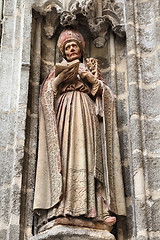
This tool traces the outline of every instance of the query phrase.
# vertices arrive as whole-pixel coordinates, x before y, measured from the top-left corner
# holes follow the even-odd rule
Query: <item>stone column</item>
[[[130,167],[131,173],[131,196],[127,199],[128,205],[128,239],[133,238],[139,240],[144,239],[160,239],[160,234],[159,230],[160,222],[159,216],[160,196],[159,192],[160,186],[159,182],[160,179],[159,174],[160,166],[159,162],[160,156],[160,104],[160,63],[160,47],[159,43],[160,35],[160,20],[159,22],[160,11],[159,0],[135,0],[133,1],[126,1],[126,16],[127,50],[126,54],[127,60],[128,95],[129,103],[128,109],[129,123],[129,136],[130,148],[128,151],[130,155],[131,163]]]

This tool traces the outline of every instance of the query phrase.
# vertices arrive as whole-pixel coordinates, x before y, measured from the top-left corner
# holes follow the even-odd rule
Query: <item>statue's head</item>
[[[82,58],[83,52],[85,46],[85,42],[83,37],[78,31],[70,29],[66,29],[68,30],[63,30],[59,37],[57,45],[65,58],[69,61],[74,61],[72,60],[79,59],[79,60]]]

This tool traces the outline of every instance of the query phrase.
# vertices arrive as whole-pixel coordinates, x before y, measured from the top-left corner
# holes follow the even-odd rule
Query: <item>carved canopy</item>
[[[44,21],[45,23],[44,28],[46,37],[51,38],[54,34],[58,26],[61,25],[64,27],[70,26],[83,25],[87,25],[91,33],[94,40],[95,47],[103,47],[107,39],[107,34],[110,29],[116,34],[120,37],[125,37],[125,32],[123,24],[121,22],[120,18],[117,13],[117,9],[118,7],[116,3],[112,0],[82,0],[84,1],[78,0],[74,1],[72,0],[68,4],[66,9],[61,2],[55,0],[54,2],[50,0],[41,6],[34,5],[33,8],[43,16],[44,16]]]

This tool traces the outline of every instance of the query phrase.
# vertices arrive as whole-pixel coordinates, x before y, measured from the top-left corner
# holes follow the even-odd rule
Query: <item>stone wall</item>
[[[160,197],[159,192],[159,178],[158,174],[160,166],[158,162],[160,155],[160,150],[159,146],[160,140],[160,108],[159,104],[160,96],[160,70],[159,66],[160,54],[160,40],[159,36],[160,32],[160,8],[159,1],[147,1],[142,0],[138,1],[126,1],[126,13],[127,23],[126,27],[127,35],[127,60],[129,104],[129,122],[130,140],[131,146],[130,148],[132,183],[133,218],[133,235],[135,235],[138,240],[145,239],[160,239],[159,228],[160,223],[158,218],[159,212],[158,202]]]
[[[125,26],[126,34],[126,41],[117,37],[114,33],[110,34],[104,49],[98,49],[87,43],[86,54],[99,58],[105,80],[115,94],[117,106],[117,118],[119,133],[125,190],[127,213],[126,223],[121,218],[118,228],[117,239],[130,240],[134,239],[141,240],[160,240],[160,233],[159,229],[160,223],[159,217],[160,213],[160,183],[159,174],[160,168],[159,164],[160,152],[160,78],[160,5],[159,0],[116,0],[119,14]],[[54,1],[14,0],[4,0],[3,9],[2,36],[0,54],[1,59],[0,70],[0,94],[1,98],[0,111],[0,177],[0,239],[29,239],[33,234],[35,226],[32,211],[37,145],[38,103],[39,87],[40,83],[49,69],[59,57],[58,52],[46,56],[45,51],[55,47],[56,38],[48,41],[42,33],[42,18],[37,15],[33,17],[32,10],[36,6],[40,7],[45,3]],[[65,6],[65,2],[55,1],[60,6]]]
[[[31,5],[28,5],[28,1],[4,1],[3,12],[3,17],[2,34],[0,54],[1,60],[0,74],[1,78],[0,83],[0,94],[1,98],[0,111],[0,117],[1,121],[0,126],[0,173],[1,177],[0,180],[1,184],[0,191],[0,224],[1,228],[0,235],[0,239],[19,239],[20,229],[19,225],[20,221],[21,188],[22,180],[22,172],[24,153],[25,131],[26,113],[28,97],[28,84],[30,64],[30,43],[31,21],[32,17],[31,12]]]

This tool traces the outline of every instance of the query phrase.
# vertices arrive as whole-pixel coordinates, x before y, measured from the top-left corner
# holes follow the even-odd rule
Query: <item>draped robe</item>
[[[55,74],[53,69],[48,76],[41,89],[40,99],[39,120],[39,145],[35,190],[34,207],[34,211],[40,215],[45,214],[47,219],[49,220],[59,216],[67,216],[92,218],[98,221],[102,221],[109,215],[108,211],[110,210],[116,214],[121,215],[125,215],[125,204],[123,186],[117,129],[113,94],[103,81],[97,79],[99,84],[95,86],[90,84],[84,79],[77,78],[73,81],[63,82],[56,93],[52,90],[52,81],[54,81]],[[79,68],[84,71],[87,67],[81,63]]]

